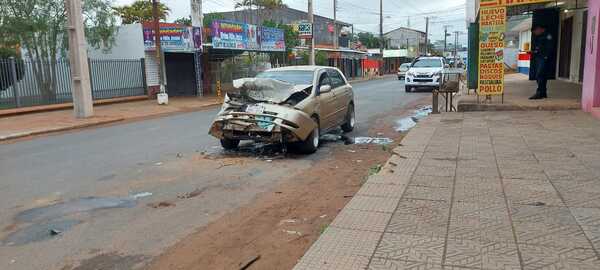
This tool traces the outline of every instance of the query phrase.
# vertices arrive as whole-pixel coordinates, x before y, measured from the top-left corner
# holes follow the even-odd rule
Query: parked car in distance
[[[444,68],[448,67],[443,57],[436,57],[429,56],[425,57],[419,57],[412,63],[411,68],[407,71],[405,81],[405,92],[411,92],[413,88],[424,88],[435,89],[440,87],[442,82]]]
[[[316,151],[320,143],[320,135],[340,127],[345,133],[354,130],[355,122],[354,94],[351,86],[343,74],[336,68],[320,66],[295,66],[271,69],[258,74],[255,78],[238,79],[233,82],[236,92],[228,92],[221,110],[210,127],[209,134],[219,139],[223,148],[228,149],[233,149],[237,148],[241,140],[251,140],[256,142],[279,143],[292,146],[303,153],[312,153]]]
[[[410,69],[411,63],[402,63],[398,69],[398,73],[397,73],[399,81],[405,78],[406,72]]]

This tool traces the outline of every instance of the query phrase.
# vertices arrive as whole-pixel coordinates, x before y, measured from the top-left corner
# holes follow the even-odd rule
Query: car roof
[[[269,69],[269,71],[284,71],[288,70],[307,71],[314,71],[326,68],[334,68],[332,67],[325,66],[307,65],[304,65],[300,66],[292,66],[284,67]]]
[[[419,57],[415,60],[430,59],[439,60],[443,59],[443,57],[429,56],[425,57]]]

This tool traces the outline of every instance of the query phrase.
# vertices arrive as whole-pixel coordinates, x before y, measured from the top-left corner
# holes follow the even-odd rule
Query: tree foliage
[[[0,18],[0,47],[7,48],[18,44],[26,52],[23,57],[33,60],[32,65],[33,75],[45,99],[53,99],[55,94],[57,71],[57,58],[64,56],[68,48],[67,19],[64,0],[3,0],[0,10],[2,14]],[[102,47],[109,48],[114,44],[114,34],[117,28],[111,0],[84,0],[82,5],[86,38],[89,45],[98,48]]]
[[[371,33],[367,32],[361,32],[359,33],[358,34],[358,39],[360,43],[368,48],[379,48],[381,39]],[[384,37],[384,41],[385,43],[385,39]]]
[[[123,24],[127,24],[140,23],[153,20],[153,15],[152,2],[147,0],[138,0],[130,5],[126,5],[118,7],[114,7],[114,9],[121,18]],[[160,2],[158,8],[159,10],[160,20],[166,20],[167,17],[171,10],[165,5]]]
[[[187,17],[182,17],[175,20],[174,19],[174,23],[180,24],[188,26],[190,26],[192,25],[192,21],[191,16]]]

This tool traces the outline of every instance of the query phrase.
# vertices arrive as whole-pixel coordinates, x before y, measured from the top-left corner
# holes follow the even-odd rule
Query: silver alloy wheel
[[[350,127],[354,128],[355,124],[355,112],[353,108],[352,110],[349,121]]]

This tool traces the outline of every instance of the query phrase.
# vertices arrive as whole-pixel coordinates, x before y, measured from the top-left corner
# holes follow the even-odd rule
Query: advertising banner
[[[284,51],[286,50],[283,30],[276,28],[262,27],[261,32],[261,42],[260,46],[262,51]]]
[[[161,44],[163,51],[194,51],[202,49],[202,32],[201,28],[193,28],[178,24],[168,23],[160,23]],[[155,50],[155,38],[154,23],[143,23],[143,34],[144,46],[146,50]]]
[[[521,5],[540,3],[549,2],[553,1],[551,0],[480,0],[480,8],[498,7],[505,6],[510,6]]]
[[[312,38],[313,32],[313,26],[311,23],[305,22],[301,22],[303,23],[298,24],[298,33],[300,38],[303,38],[308,39]]]
[[[236,49],[243,50],[247,49],[248,45],[248,38],[247,33],[246,24],[242,23],[216,20],[212,22],[212,34],[213,32],[212,44],[214,48],[225,49]]]
[[[496,7],[494,8],[484,8],[480,9],[479,57],[479,82],[478,95],[499,95],[503,94],[504,88],[504,33],[506,29],[506,7]]]

